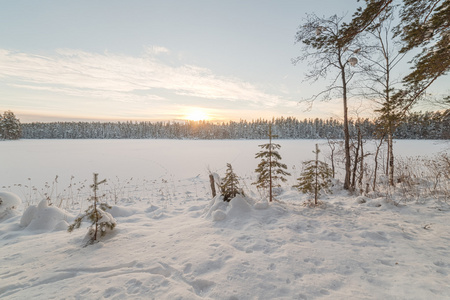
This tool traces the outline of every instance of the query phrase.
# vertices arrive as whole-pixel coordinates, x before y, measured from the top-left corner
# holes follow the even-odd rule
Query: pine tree
[[[78,229],[81,225],[81,223],[86,217],[91,223],[88,233],[89,238],[88,245],[93,243],[97,240],[98,234],[99,229],[100,231],[100,236],[104,236],[108,229],[113,230],[116,225],[116,221],[109,212],[105,211],[112,208],[107,203],[99,202],[99,198],[97,195],[98,186],[106,182],[106,178],[98,183],[98,174],[94,172],[94,183],[90,186],[93,190],[94,194],[89,200],[93,203],[86,209],[85,213],[81,215],[76,218],[73,224],[68,227],[68,232],[72,232],[74,229]]]
[[[7,111],[3,113],[3,116],[0,115],[0,139],[15,140],[20,138],[22,134],[20,120],[16,118],[16,117],[12,111]]]
[[[316,143],[316,150],[312,152],[316,154],[316,159],[304,162],[303,165],[304,168],[303,171],[298,179],[298,184],[293,186],[300,191],[314,196],[314,205],[318,205],[318,199],[320,195],[322,190],[330,192],[329,188],[331,183],[332,171],[328,165],[328,164],[322,161],[319,161],[318,156],[320,151],[318,146]]]
[[[400,37],[402,41],[402,48],[399,52],[406,53],[412,51],[416,52],[415,57],[410,61],[413,65],[409,74],[403,78],[404,88],[393,95],[394,108],[404,113],[419,100],[429,87],[440,77],[448,74],[450,67],[450,0],[403,0],[401,4],[392,0],[365,0],[366,4],[365,8],[358,8],[354,15],[352,20],[347,26],[342,39],[342,43],[346,44],[362,33],[376,29],[380,25],[377,21],[379,16],[390,11],[396,6],[400,5],[400,21],[395,30],[395,35]]]
[[[237,177],[232,168],[232,165],[229,163],[227,163],[227,167],[226,174],[224,178],[221,182],[220,187],[221,192],[224,197],[224,201],[228,202],[232,199],[238,194],[243,195],[243,191],[242,190],[239,186],[239,181]]]
[[[252,183],[259,188],[265,189],[269,188],[269,198],[271,203],[273,199],[273,187],[281,186],[275,183],[279,180],[284,182],[288,180],[283,176],[290,176],[291,174],[285,171],[287,168],[286,164],[280,163],[281,157],[277,150],[281,148],[281,145],[272,143],[272,138],[276,138],[277,136],[272,134],[272,128],[270,123],[269,126],[269,143],[258,146],[264,150],[262,150],[256,154],[255,158],[260,158],[261,160],[255,172],[259,173],[257,182]]]

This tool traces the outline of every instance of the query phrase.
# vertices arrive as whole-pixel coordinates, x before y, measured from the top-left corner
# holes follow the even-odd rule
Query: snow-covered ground
[[[314,143],[323,141],[276,141],[282,146],[280,153],[293,176],[279,191],[278,201],[267,204],[251,184],[257,163],[254,157],[263,141],[185,141],[151,140],[23,140],[0,143],[0,235],[0,299],[318,299],[450,299],[450,204],[435,197],[402,200],[400,190],[391,192],[389,198],[373,195],[369,197],[350,195],[336,186],[333,194],[323,196],[323,206],[312,208],[302,205],[308,197],[290,188],[301,169],[301,161],[313,158]],[[98,243],[83,248],[88,222],[70,234],[65,230],[77,215],[88,206],[89,189],[94,171],[109,181],[101,190],[113,208],[109,211],[117,221],[117,228]],[[227,203],[210,196],[208,169],[223,176],[227,161],[232,164],[247,194],[246,198],[238,197]],[[396,141],[395,152],[403,156],[431,155],[448,150],[449,142],[421,141]]]

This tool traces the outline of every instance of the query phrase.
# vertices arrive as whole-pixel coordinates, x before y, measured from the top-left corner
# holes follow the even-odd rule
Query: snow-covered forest
[[[38,123],[22,123],[22,138],[29,139],[139,139],[147,138],[168,139],[263,139],[267,137],[267,130],[269,122],[273,124],[273,132],[281,139],[343,139],[343,124],[337,119],[308,119],[300,120],[290,117],[286,118],[275,118],[271,120],[260,120],[219,123],[204,121],[160,122],[66,122]],[[415,113],[408,115],[395,131],[394,135],[395,139],[450,139],[450,122],[449,111],[435,111],[437,112]],[[365,139],[373,139],[379,136],[379,131],[376,121],[365,119],[350,120],[350,128],[351,136],[356,137],[358,126]]]

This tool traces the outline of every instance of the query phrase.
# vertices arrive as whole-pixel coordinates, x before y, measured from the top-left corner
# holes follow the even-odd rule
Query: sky
[[[311,68],[305,63],[293,65],[291,60],[301,54],[301,45],[295,42],[295,33],[308,12],[322,16],[345,15],[349,18],[358,6],[357,0],[278,1],[258,0],[234,0],[220,1],[208,0],[176,1],[172,0],[158,1],[149,0],[47,1],[1,1],[0,9],[0,112],[10,110],[23,122],[78,121],[169,121],[206,119],[216,121],[281,117],[314,118],[339,118],[342,114],[342,101],[338,98],[326,102],[316,101],[311,109],[304,101],[320,91],[326,82],[304,82],[305,73]],[[351,102],[350,112],[370,116],[374,104],[355,98]],[[447,76],[435,83],[431,90],[435,95],[449,94],[448,80]]]

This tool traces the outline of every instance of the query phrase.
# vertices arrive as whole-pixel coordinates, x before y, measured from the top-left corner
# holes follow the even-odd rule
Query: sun
[[[209,120],[210,118],[206,112],[201,109],[196,108],[194,109],[193,109],[189,112],[186,114],[185,119],[193,121],[200,121]]]

